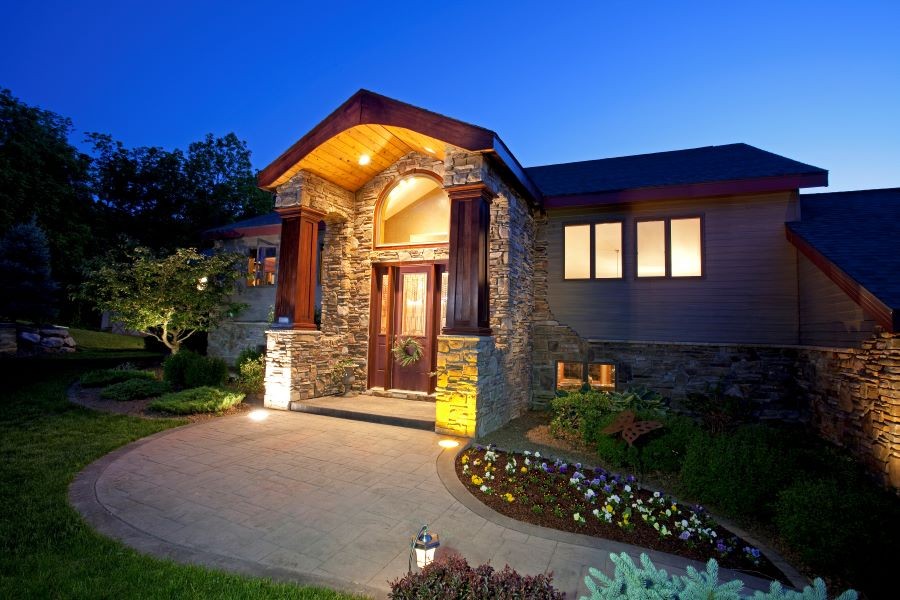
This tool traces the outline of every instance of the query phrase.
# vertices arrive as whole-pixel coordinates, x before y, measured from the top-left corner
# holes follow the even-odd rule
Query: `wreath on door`
[[[391,353],[401,366],[406,367],[417,362],[422,358],[423,348],[421,344],[414,338],[399,338],[391,349]]]

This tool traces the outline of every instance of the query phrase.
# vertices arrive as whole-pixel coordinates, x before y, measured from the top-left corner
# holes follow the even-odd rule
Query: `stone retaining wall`
[[[845,349],[808,349],[800,351],[802,368],[799,379],[810,402],[811,425],[822,437],[842,447],[846,448],[886,485],[900,491],[900,334],[881,333],[862,343],[861,348]]]
[[[331,373],[336,361],[343,357],[347,357],[346,349],[340,336],[328,335],[318,331],[283,329],[271,329],[266,332],[267,344],[264,405],[269,408],[288,409],[291,401],[297,401],[330,394],[335,394],[340,391],[331,381]]]

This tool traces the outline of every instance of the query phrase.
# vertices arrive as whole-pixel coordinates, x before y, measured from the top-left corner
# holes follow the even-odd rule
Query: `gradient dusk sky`
[[[206,134],[234,132],[249,143],[256,168],[262,168],[361,87],[497,131],[523,165],[528,166],[738,142],[745,142],[831,171],[831,190],[900,186],[900,1],[734,2],[571,1],[541,2],[270,2],[77,1],[3,2],[0,25],[0,84],[22,100],[73,118],[78,143],[87,131],[107,132],[128,145],[184,146]]]

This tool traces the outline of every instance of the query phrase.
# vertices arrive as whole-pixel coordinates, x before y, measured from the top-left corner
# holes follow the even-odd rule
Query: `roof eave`
[[[502,141],[493,131],[457,120],[365,90],[359,90],[259,173],[257,186],[268,191],[274,191],[278,181],[286,172],[321,144],[345,130],[358,125],[380,125],[400,127],[421,133],[472,152],[484,152],[496,155],[514,178],[515,182],[538,203],[541,197],[540,192]]]
[[[546,209],[586,207],[663,200],[688,199],[719,196],[755,194],[795,190],[802,188],[828,186],[828,172],[823,170],[812,172],[778,176],[649,187],[616,190],[581,194],[559,195],[544,195],[544,205]]]
[[[814,264],[830,279],[880,325],[888,331],[892,333],[900,331],[900,312],[887,305],[818,250],[800,234],[792,229],[789,222],[785,227],[786,237],[800,252]]]

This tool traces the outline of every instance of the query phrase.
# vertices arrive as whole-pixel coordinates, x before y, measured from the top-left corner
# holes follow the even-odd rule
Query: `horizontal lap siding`
[[[779,344],[798,344],[797,253],[785,238],[784,223],[796,218],[796,196],[785,194],[710,199],[698,201],[657,202],[587,211],[551,212],[548,228],[549,300],[554,317],[587,338],[615,340]],[[704,278],[635,279],[636,261],[635,219],[698,216],[704,217]],[[620,280],[563,281],[563,224],[617,219],[624,219],[624,278]]]
[[[804,256],[799,255],[799,268],[800,294],[799,302],[800,312],[800,339],[802,344],[814,346],[839,347],[857,346],[860,342],[871,337],[876,323],[852,300],[816,266]]]

